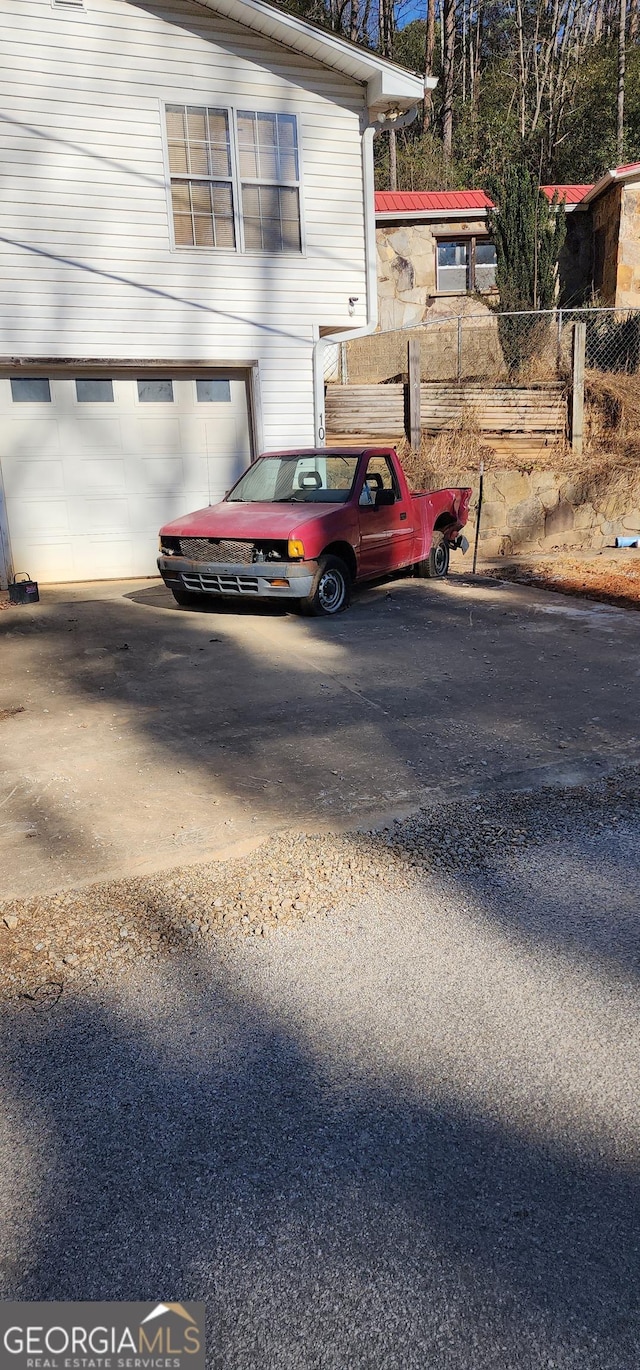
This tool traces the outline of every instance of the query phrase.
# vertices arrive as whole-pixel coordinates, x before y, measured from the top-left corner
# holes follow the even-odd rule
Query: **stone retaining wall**
[[[482,556],[492,557],[530,551],[550,551],[558,547],[599,549],[613,544],[615,536],[640,534],[640,471],[620,471],[608,476],[578,476],[553,470],[537,470],[526,472],[504,469],[485,472],[479,551]],[[477,498],[478,472],[456,473],[455,484],[470,484],[474,490],[474,506]],[[475,510],[470,517],[470,530],[475,533]]]

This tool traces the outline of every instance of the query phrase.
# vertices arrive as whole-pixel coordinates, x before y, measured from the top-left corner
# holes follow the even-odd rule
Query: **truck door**
[[[371,456],[368,461],[361,488],[358,507],[360,528],[360,567],[362,576],[381,575],[410,564],[414,537],[412,501],[404,502],[392,463],[386,456]]]

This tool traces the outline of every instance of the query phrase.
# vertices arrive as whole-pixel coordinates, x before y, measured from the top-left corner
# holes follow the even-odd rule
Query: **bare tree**
[[[626,0],[620,0],[618,26],[617,100],[616,109],[616,147],[618,166],[623,162],[624,152],[624,137],[625,133],[624,120],[626,49]]]
[[[436,0],[427,0],[425,59],[425,77],[431,77],[433,73],[435,50],[435,12]],[[425,89],[424,112],[424,126],[429,126],[433,119],[433,98],[430,90]]]
[[[451,159],[453,143],[453,110],[455,90],[456,11],[455,0],[442,0],[442,9],[444,36],[444,52],[442,86],[442,127],[443,149],[446,157]]]

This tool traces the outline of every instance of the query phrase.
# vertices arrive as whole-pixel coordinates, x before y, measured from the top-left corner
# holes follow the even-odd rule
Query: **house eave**
[[[477,208],[410,211],[384,212],[376,214],[376,225],[383,226],[388,223],[405,223],[437,221],[471,220],[486,219],[487,213],[487,207]]]
[[[640,181],[640,166],[633,170],[609,169],[582,199],[576,207],[581,209],[585,208],[612,186],[616,184],[631,184]]]
[[[424,98],[425,89],[433,89],[437,83],[436,78],[419,76],[284,11],[279,10],[261,0],[198,0],[207,8],[232,20],[351,79],[365,87],[367,108],[372,116],[393,111],[403,112]]]

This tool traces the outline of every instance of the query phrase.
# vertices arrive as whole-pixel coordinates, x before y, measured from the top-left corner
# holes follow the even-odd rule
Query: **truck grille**
[[[217,540],[205,538],[180,538],[180,551],[181,555],[191,560],[199,562],[235,564],[251,564],[254,556],[254,546],[252,542],[224,540]]]
[[[191,591],[198,591],[221,594],[229,594],[248,595],[257,594],[259,589],[259,578],[246,575],[234,575],[222,574],[218,575],[184,574],[182,578],[185,588]]]

